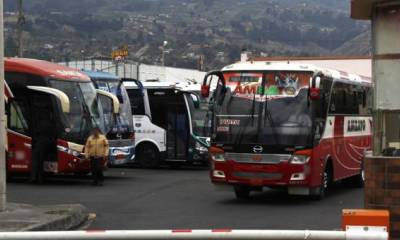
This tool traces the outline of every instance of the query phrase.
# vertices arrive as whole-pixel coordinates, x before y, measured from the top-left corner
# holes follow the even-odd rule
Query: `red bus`
[[[8,174],[17,173],[30,173],[32,166],[32,153],[35,149],[35,139],[50,139],[47,149],[47,153],[43,160],[44,172],[53,173],[88,173],[90,169],[90,162],[85,159],[82,154],[84,143],[93,127],[105,128],[103,117],[102,108],[98,100],[99,96],[107,98],[116,106],[115,98],[108,97],[101,91],[96,91],[89,77],[80,72],[73,69],[48,62],[39,60],[18,58],[5,58],[5,64],[7,129],[8,133],[7,170]]]
[[[371,149],[372,138],[371,132],[372,124],[370,96],[372,92],[371,79],[364,77],[309,65],[285,63],[257,62],[241,62],[226,67],[220,71],[207,73],[201,90],[204,96],[209,95],[211,80],[217,76],[218,82],[213,93],[213,122],[210,152],[211,158],[211,181],[218,186],[232,186],[237,198],[248,198],[251,191],[260,191],[265,187],[286,189],[290,195],[307,195],[319,199],[324,197],[326,190],[333,182],[352,177],[361,186],[364,179],[362,160],[365,152]]]

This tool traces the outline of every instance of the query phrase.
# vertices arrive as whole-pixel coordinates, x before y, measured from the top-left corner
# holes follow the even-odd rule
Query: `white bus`
[[[158,167],[163,161],[172,164],[208,164],[208,154],[206,146],[208,139],[208,130],[211,126],[208,120],[208,106],[207,101],[201,101],[199,94],[200,86],[193,88],[188,85],[179,85],[156,81],[150,81],[142,82],[132,79],[124,79],[124,83],[131,101],[136,140],[136,155],[137,161],[142,167],[149,168]]]

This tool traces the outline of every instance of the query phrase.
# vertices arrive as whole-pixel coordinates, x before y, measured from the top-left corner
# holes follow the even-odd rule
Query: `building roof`
[[[156,81],[141,81],[141,84],[142,82],[144,88],[149,89],[172,89],[186,91],[200,91],[202,85],[198,84],[194,84],[190,83],[180,82],[172,83],[174,82]],[[129,89],[137,89],[138,87],[136,83],[132,81],[124,81],[123,83],[126,88]]]
[[[120,79],[116,76],[113,74],[106,72],[100,71],[96,71],[82,70],[83,72],[91,78],[97,79],[112,80],[119,81]]]
[[[371,59],[371,57],[369,56],[315,56],[311,57],[307,56],[308,57],[296,56],[277,56],[275,57],[257,57],[251,58],[252,60],[257,61],[290,61],[309,60],[348,60],[367,59]]]
[[[368,20],[372,18],[373,7],[375,3],[383,2],[386,0],[351,0],[351,17],[355,19],[366,20]]]
[[[71,68],[46,61],[33,59],[23,58],[5,58],[4,65],[5,63],[5,71],[9,72],[13,72],[26,73],[34,75],[38,75],[42,77],[61,79],[65,80],[84,81],[90,81],[90,78],[81,72]]]

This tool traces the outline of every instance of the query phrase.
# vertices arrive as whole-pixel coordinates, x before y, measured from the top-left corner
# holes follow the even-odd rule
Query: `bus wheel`
[[[249,187],[245,186],[235,186],[234,189],[235,195],[237,199],[242,199],[240,200],[249,199],[250,197],[250,193],[251,191]]]
[[[331,184],[332,180],[332,171],[330,165],[326,165],[325,169],[322,176],[321,183],[320,187],[313,189],[315,191],[311,192],[311,199],[316,200],[322,200],[325,196],[328,188]]]
[[[360,173],[357,175],[353,177],[352,177],[351,181],[352,179],[352,185],[357,188],[363,188],[365,183],[365,173],[363,164],[362,163]]]
[[[74,176],[78,178],[83,178],[89,175],[90,172],[77,172],[73,174],[75,175]]]
[[[155,168],[159,167],[159,152],[157,148],[151,144],[146,143],[141,145],[140,146],[137,153],[138,162],[142,168]]]

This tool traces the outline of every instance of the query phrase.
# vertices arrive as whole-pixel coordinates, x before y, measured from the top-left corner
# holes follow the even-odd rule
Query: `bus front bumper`
[[[112,166],[122,165],[132,163],[136,162],[135,161],[135,150],[134,146],[127,146],[125,147],[110,147],[109,154],[109,164]]]
[[[310,168],[308,164],[300,165],[289,164],[288,162],[282,162],[278,164],[264,164],[242,163],[238,163],[234,161],[229,160],[221,162],[212,161],[211,165],[210,176],[212,183],[219,185],[243,185],[253,187],[306,187],[310,186]]]

